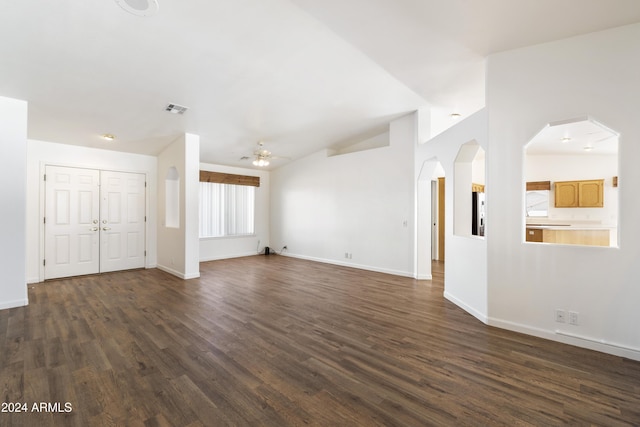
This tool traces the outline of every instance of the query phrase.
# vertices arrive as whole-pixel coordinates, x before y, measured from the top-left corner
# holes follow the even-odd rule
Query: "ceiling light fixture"
[[[134,15],[142,17],[149,17],[157,14],[159,9],[159,5],[157,0],[115,0],[116,3],[124,10]]]
[[[463,116],[459,113],[451,113],[450,115],[450,119],[451,118],[455,120],[459,119]]]
[[[572,138],[570,137],[563,137],[561,140],[562,143],[566,143],[570,141],[571,141]]]
[[[112,141],[116,139],[115,135],[111,134],[104,134],[103,133],[102,138],[108,141]]]
[[[583,149],[588,152],[593,150],[595,148],[592,146],[585,146]]]
[[[269,160],[268,160],[262,156],[258,155],[256,158],[252,163],[256,166],[263,167],[267,166],[270,164]]]
[[[255,166],[261,167],[265,167],[269,165],[272,157],[272,153],[264,148],[264,142],[259,140],[258,145],[258,149],[254,151],[255,158],[252,163]]]

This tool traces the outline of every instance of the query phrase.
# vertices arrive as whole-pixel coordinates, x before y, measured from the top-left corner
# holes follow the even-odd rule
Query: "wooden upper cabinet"
[[[589,180],[577,181],[555,182],[555,207],[603,207],[604,203],[604,198],[603,194],[604,188],[604,180]]]
[[[550,190],[551,188],[551,182],[549,181],[537,181],[533,182],[526,182],[526,191],[539,191]]]
[[[555,207],[578,207],[579,198],[578,195],[578,183],[574,181],[568,182],[555,182]]]
[[[485,185],[483,184],[472,183],[472,192],[477,192],[484,193],[485,191]]]
[[[579,189],[578,188],[579,203],[579,207],[603,207],[604,203],[603,196],[604,180],[592,180],[588,181],[578,181]]]

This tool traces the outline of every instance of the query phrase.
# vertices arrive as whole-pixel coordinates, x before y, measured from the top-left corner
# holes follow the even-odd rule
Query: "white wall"
[[[158,246],[157,250],[158,268],[184,279],[199,278],[199,210],[199,136],[187,133],[180,137],[163,150],[158,157],[158,223],[157,234]],[[166,227],[166,179],[168,171],[173,167],[177,170],[179,177],[179,228]]]
[[[640,360],[639,308],[640,292],[637,276],[637,264],[640,257],[640,199],[636,194],[640,184],[640,143],[640,122],[637,117],[640,94],[640,25],[637,24],[493,55],[488,58],[487,87],[490,146],[488,151],[488,210],[489,304],[490,324]],[[620,248],[547,245],[527,245],[522,242],[523,212],[523,146],[548,123],[587,115],[619,132],[620,174],[619,200],[620,208]],[[578,326],[555,322],[555,309],[579,312]]]
[[[487,241],[491,230],[493,208],[491,204],[493,195],[490,181],[486,187],[487,221],[486,232],[488,236],[484,239],[474,236],[458,236],[453,233],[455,197],[454,163],[461,146],[472,141],[477,142],[486,152],[488,143],[486,110],[483,109],[418,147],[415,158],[417,171],[422,170],[424,164],[440,161],[445,173],[445,297],[481,320],[487,322]],[[421,240],[417,245],[424,247],[431,244],[431,229],[426,217],[418,219],[419,236]],[[419,206],[423,206],[424,199],[431,197],[430,192],[426,194],[422,192],[418,194]],[[471,171],[469,170],[464,190],[470,194]],[[424,213],[428,213],[430,221],[430,211],[425,206]]]
[[[2,196],[3,200],[0,209],[0,256],[2,271],[2,280],[0,280],[0,309],[22,306],[28,304],[28,298],[25,274],[26,208],[26,172],[27,116],[28,104],[24,101],[0,97],[0,180],[3,184]]]
[[[472,183],[478,184],[485,185],[486,181],[486,175],[485,154],[481,149],[476,155],[473,160],[472,165]]]
[[[525,167],[525,181],[551,181],[551,186],[548,218],[559,220],[594,221],[609,226],[617,226],[618,202],[618,188],[613,186],[613,177],[618,175],[618,155],[599,155],[590,153],[586,155],[527,155]],[[553,183],[557,181],[586,180],[590,179],[604,179],[604,206],[600,208],[555,208],[554,203],[555,192]]]
[[[200,261],[204,261],[253,255],[263,250],[265,246],[270,246],[270,234],[269,230],[270,218],[270,171],[225,166],[201,163],[199,168],[202,170],[225,173],[260,177],[260,187],[255,188],[255,236],[242,236],[226,238],[206,238],[200,239]],[[279,252],[282,248],[274,247]]]
[[[410,114],[390,123],[389,146],[328,157],[326,152],[321,152],[293,162],[271,172],[271,244],[276,250],[287,244],[288,255],[303,258],[407,276],[414,276],[414,236],[415,182],[411,166],[417,139],[416,114]],[[351,254],[351,258],[345,258],[345,253]]]
[[[55,143],[33,140],[29,140],[27,144],[27,237],[26,241],[27,249],[26,261],[27,265],[27,277],[29,284],[44,280],[44,272],[41,261],[44,257],[43,225],[44,209],[44,183],[43,179],[45,165],[51,165],[142,173],[146,174],[147,184],[147,213],[146,244],[147,256],[145,265],[148,269],[156,266],[156,171],[157,161],[155,157]]]

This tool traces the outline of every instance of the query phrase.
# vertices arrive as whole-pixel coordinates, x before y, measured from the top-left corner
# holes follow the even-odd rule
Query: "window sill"
[[[203,241],[210,240],[221,240],[236,239],[249,238],[253,238],[257,237],[257,234],[253,234],[233,235],[223,236],[201,237],[199,237],[199,240]]]

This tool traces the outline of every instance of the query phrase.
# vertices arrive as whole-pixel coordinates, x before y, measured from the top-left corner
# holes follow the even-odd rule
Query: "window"
[[[526,218],[534,217],[548,218],[549,202],[549,190],[531,190],[526,192]]]
[[[200,182],[200,218],[199,233],[201,238],[250,235],[254,234],[255,196],[255,187],[251,186],[204,182]]]

